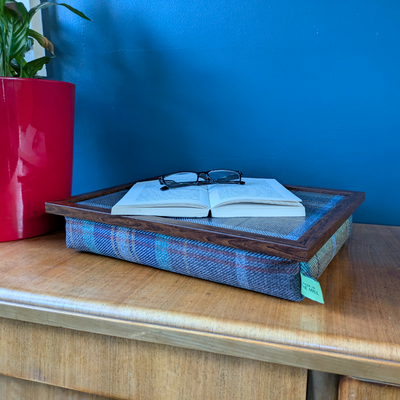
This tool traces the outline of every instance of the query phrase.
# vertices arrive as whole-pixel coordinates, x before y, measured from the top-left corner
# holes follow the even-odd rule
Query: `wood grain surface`
[[[324,305],[305,299],[300,304],[248,291],[96,255],[65,249],[64,234],[59,233],[16,242],[0,243],[0,316],[9,318],[163,344],[289,365],[322,371],[396,383],[400,383],[400,267],[400,227],[389,227],[355,224],[352,236],[324,273],[320,280],[325,299]]]
[[[32,381],[24,380],[8,376],[0,375],[0,400],[114,400],[112,398],[85,393],[48,385]]]
[[[357,380],[349,377],[342,377],[340,381],[339,388],[339,400],[400,400],[400,387],[398,387],[382,384]]]
[[[95,334],[0,318],[0,373],[42,382],[49,384],[119,399],[150,400],[294,400],[306,400],[307,370],[246,359],[121,338]],[[10,398],[6,400],[26,400],[22,398]]]

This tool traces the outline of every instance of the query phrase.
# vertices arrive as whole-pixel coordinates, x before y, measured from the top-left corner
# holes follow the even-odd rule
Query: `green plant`
[[[28,12],[23,3],[13,0],[0,0],[0,76],[12,77],[33,78],[42,69],[43,65],[49,63],[50,57],[42,57],[26,63],[25,56],[26,52],[31,49],[35,40],[43,47],[54,54],[54,48],[52,43],[45,37],[38,32],[30,29],[30,23],[35,13],[40,10],[56,5],[63,6],[84,19],[90,20],[86,15],[72,7],[64,3],[58,3],[44,2],[33,8]]]

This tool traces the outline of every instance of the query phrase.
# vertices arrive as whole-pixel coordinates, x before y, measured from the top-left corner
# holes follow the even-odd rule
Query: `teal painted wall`
[[[57,57],[48,68],[50,78],[74,82],[77,87],[74,174],[73,190],[75,194],[178,170],[205,170],[222,167],[242,170],[245,176],[273,177],[283,183],[362,191],[366,191],[366,201],[355,214],[355,222],[400,225],[399,201],[400,197],[400,3],[393,1],[340,1],[256,0],[206,1],[169,0],[158,2],[147,0],[129,1],[73,0],[68,3],[85,12],[93,21],[88,23],[60,7],[44,11],[45,33],[55,44]]]

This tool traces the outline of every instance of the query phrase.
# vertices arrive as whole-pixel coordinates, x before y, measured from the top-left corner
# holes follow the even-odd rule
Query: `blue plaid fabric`
[[[352,219],[351,216],[327,242],[311,260],[307,263],[205,243],[138,230],[77,219],[66,218],[67,247],[113,257],[177,273],[233,286],[266,294],[290,300],[299,301],[304,298],[301,292],[300,271],[304,274],[317,279],[322,273],[351,233]]]

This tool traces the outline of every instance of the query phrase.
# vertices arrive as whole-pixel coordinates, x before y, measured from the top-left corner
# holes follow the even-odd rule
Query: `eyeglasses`
[[[161,185],[165,185],[160,189],[164,191],[170,189],[181,187],[197,185],[222,184],[245,184],[245,182],[241,180],[242,173],[238,171],[219,169],[221,170],[212,170],[205,172],[181,172],[160,176],[159,181]]]

